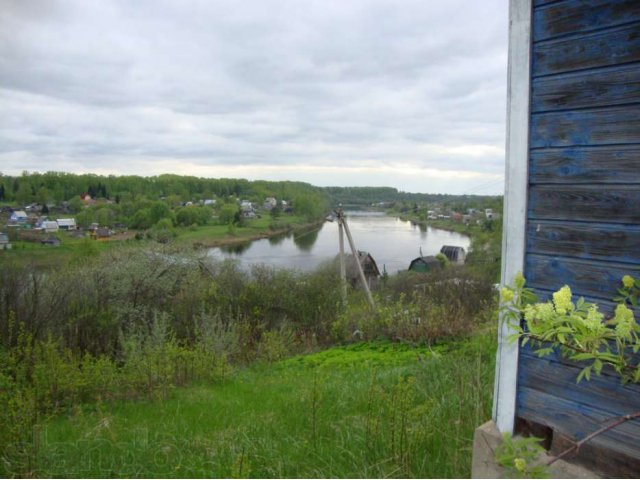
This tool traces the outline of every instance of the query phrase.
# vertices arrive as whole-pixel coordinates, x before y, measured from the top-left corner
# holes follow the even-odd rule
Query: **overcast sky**
[[[501,194],[503,188],[508,11],[507,0],[397,0],[389,1],[227,0],[0,0],[0,173],[17,174],[25,170],[151,175],[169,173],[201,176],[301,180],[317,185],[391,186],[413,192]]]

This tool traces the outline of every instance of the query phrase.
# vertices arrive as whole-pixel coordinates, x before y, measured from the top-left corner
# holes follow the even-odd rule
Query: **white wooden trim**
[[[524,268],[527,198],[529,129],[531,26],[532,0],[510,0],[507,110],[506,167],[504,209],[504,224],[502,246],[503,257],[501,284],[513,285],[514,276]],[[511,330],[500,320],[494,394],[493,419],[501,432],[512,432],[515,418],[518,356],[518,345],[507,340]]]

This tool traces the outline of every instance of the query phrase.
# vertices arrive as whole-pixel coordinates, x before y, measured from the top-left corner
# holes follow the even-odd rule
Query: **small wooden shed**
[[[380,276],[380,272],[374,259],[369,252],[358,251],[358,259],[370,288]],[[353,255],[346,255],[345,258],[346,276],[348,281],[354,286],[359,285],[360,279],[355,259]]]
[[[457,246],[444,245],[439,252],[447,257],[450,262],[455,265],[464,265],[466,257],[466,253],[463,247]]]
[[[576,295],[597,303],[606,313],[615,308],[612,300],[624,274],[639,276],[640,254],[640,0],[511,0],[505,206],[502,283],[512,285],[516,272],[523,271],[528,283],[543,300],[567,283]],[[547,436],[553,450],[597,430],[608,419],[640,410],[640,384],[622,385],[618,376],[607,370],[589,381],[575,382],[581,367],[558,357],[537,358],[529,348],[508,342],[509,329],[502,323],[499,337],[493,417],[500,431],[509,432],[533,429]],[[574,459],[607,476],[636,477],[640,475],[640,421],[630,421],[587,442]]]
[[[408,271],[419,272],[424,273],[436,270],[440,270],[442,266],[441,262],[434,256],[420,256],[411,261]]]

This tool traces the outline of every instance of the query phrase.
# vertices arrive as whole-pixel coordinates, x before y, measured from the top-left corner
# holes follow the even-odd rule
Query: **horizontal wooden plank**
[[[532,51],[532,77],[609,66],[640,61],[640,24],[636,23],[623,27],[587,34],[583,36],[566,38],[535,43]]]
[[[617,290],[624,275],[638,275],[637,265],[599,262],[533,254],[525,254],[525,275],[530,287],[556,290],[564,285],[570,285],[575,297],[583,296],[598,300],[600,299],[611,300],[617,295]]]
[[[587,110],[540,113],[531,114],[530,135],[530,148],[577,146],[628,144],[640,143],[640,106],[633,105]]]
[[[531,184],[542,183],[586,183],[591,184],[640,183],[640,145],[618,145],[619,146],[550,148],[531,151],[529,169],[530,180]]]
[[[640,20],[640,8],[638,8],[638,0],[571,0],[560,3],[552,4],[542,8],[535,8],[533,18],[533,41],[545,40],[560,36],[582,32],[587,32],[608,27],[612,27],[631,22]]]
[[[529,189],[528,220],[562,220],[630,224],[640,224],[640,185],[593,186],[571,185],[558,186],[554,185],[531,185]]]
[[[556,3],[560,3],[564,0],[533,0],[533,6],[536,7],[543,6],[549,4]]]
[[[584,364],[568,362],[556,356],[538,358],[528,345],[520,349],[520,355],[518,359],[518,386],[533,388],[557,397],[583,404],[610,414],[611,416],[622,415],[632,412],[640,411],[640,385],[631,383],[623,384],[618,375],[592,375],[590,380],[583,380],[578,384],[576,380]]]
[[[536,254],[555,255],[579,258],[585,260],[600,260],[624,263],[632,263],[640,265],[640,225],[619,225],[565,222],[530,221],[527,227],[527,252]]]
[[[536,78],[532,82],[531,107],[532,112],[548,111],[611,106],[640,102],[640,63],[618,66],[592,71],[584,71],[556,76]]]
[[[611,419],[611,415],[598,409],[588,407],[577,402],[564,399],[527,387],[523,387],[518,390],[517,401],[517,415],[522,418],[548,426],[556,431],[575,439],[580,439],[602,427],[603,423]],[[634,420],[625,423],[593,439],[590,443],[637,458],[640,457],[640,421]]]
[[[640,411],[640,385],[628,383],[624,386],[621,382],[620,377],[607,375],[593,375],[589,381],[584,380],[579,383],[575,383],[581,367],[563,362],[559,362],[548,357],[538,358],[527,345],[520,350],[518,387],[533,388],[553,396],[577,402],[613,416],[626,414],[630,412]]]

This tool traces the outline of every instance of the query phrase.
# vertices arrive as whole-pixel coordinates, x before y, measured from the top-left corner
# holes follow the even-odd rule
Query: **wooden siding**
[[[640,261],[640,0],[534,0],[529,135],[529,170],[525,265],[525,277],[543,300],[564,284],[571,284],[574,294],[599,303],[604,311],[611,311],[621,277],[626,274],[638,276]],[[516,413],[521,418],[552,427],[555,431],[572,438],[580,438],[600,427],[603,420],[640,410],[640,385],[623,386],[616,375],[609,372],[576,385],[579,367],[558,357],[539,359],[526,347],[520,352]],[[640,421],[632,421],[598,438],[593,444],[640,461]]]

